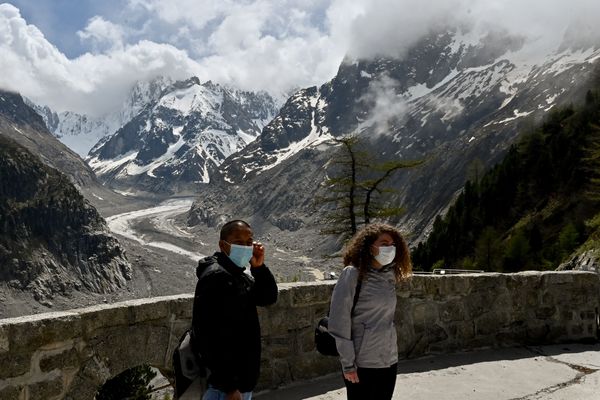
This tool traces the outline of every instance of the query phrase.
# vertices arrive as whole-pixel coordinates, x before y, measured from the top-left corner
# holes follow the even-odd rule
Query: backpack
[[[192,327],[190,327],[181,337],[173,353],[172,360],[172,364],[175,377],[175,399],[180,399],[189,388],[191,393],[201,388],[195,387],[190,390],[190,386],[199,378],[206,378],[208,374],[208,370],[204,364],[198,351]],[[218,263],[215,257],[208,257],[200,261],[212,261],[212,264],[207,267],[202,273],[198,279],[200,279],[208,272],[213,272],[218,269],[223,269]],[[203,381],[202,385],[207,383]]]
[[[321,354],[327,356],[338,356],[339,354],[337,350],[335,339],[329,332],[328,328],[329,316],[329,312],[328,315],[319,320],[315,329],[315,334],[314,336],[316,349]],[[351,314],[353,314],[355,308],[359,297],[362,281],[358,280],[351,310]]]
[[[202,377],[206,377],[207,371],[200,356],[194,349],[193,330],[190,328],[182,335],[177,346],[174,351],[172,360],[175,377],[175,399],[180,398],[196,378]]]

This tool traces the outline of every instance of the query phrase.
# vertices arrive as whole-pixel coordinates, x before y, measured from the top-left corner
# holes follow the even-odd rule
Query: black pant
[[[344,378],[344,382],[347,390],[347,400],[391,400],[395,387],[397,371],[397,363],[387,368],[357,368],[359,383],[352,383]]]

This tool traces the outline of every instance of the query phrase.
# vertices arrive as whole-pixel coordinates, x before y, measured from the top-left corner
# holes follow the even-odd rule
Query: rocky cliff
[[[29,151],[9,138],[0,135],[0,281],[12,288],[32,292],[37,301],[47,300],[58,294],[67,295],[74,290],[85,290],[98,293],[105,293],[124,287],[131,276],[131,269],[119,244],[108,232],[106,224],[91,204],[87,202],[65,175],[43,163]]]

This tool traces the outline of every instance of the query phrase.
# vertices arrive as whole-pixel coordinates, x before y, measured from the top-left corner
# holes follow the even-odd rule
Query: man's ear
[[[219,240],[219,247],[222,252],[226,254],[230,254],[229,253],[227,250],[229,246],[227,244],[224,240]]]

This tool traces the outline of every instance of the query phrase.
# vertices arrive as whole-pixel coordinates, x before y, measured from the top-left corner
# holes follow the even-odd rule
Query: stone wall
[[[396,317],[400,358],[410,358],[433,353],[450,352],[483,348],[589,340],[598,340],[598,310],[600,306],[600,280],[597,274],[586,272],[527,272],[515,274],[484,274],[437,276],[416,276],[399,286]],[[129,368],[144,364],[157,367],[168,374],[171,353],[180,336],[190,323],[192,295],[182,295],[138,300],[69,311],[0,320],[0,400],[58,399],[91,400],[99,386],[108,379]],[[337,371],[339,367],[336,358],[320,356],[314,349],[313,337],[315,322],[327,312],[333,284],[329,282],[281,284],[278,304],[260,311],[264,347],[260,388],[271,388]]]

